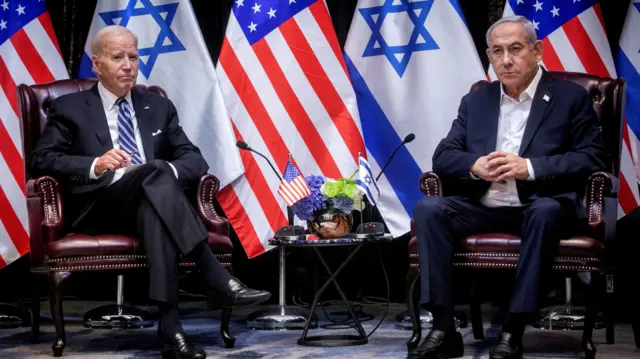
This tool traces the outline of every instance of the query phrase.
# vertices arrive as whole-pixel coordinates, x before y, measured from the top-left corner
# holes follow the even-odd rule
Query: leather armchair
[[[607,271],[603,263],[606,258],[606,243],[613,237],[615,225],[615,213],[611,221],[611,214],[617,211],[616,193],[617,176],[620,167],[619,159],[615,158],[610,173],[601,172],[592,174],[589,179],[583,201],[588,212],[588,228],[580,235],[561,240],[553,265],[553,270],[559,272],[566,276],[581,272],[591,272],[591,281],[582,344],[587,358],[594,358],[596,350],[592,342],[592,333],[597,312],[598,297],[606,291],[602,279],[607,278],[607,294],[612,293],[612,274]],[[620,154],[622,115],[624,106],[625,80],[605,78],[579,73],[559,72],[550,72],[554,77],[566,79],[582,85],[593,97],[595,110],[600,121],[605,143],[611,154]],[[484,233],[461,238],[453,257],[454,267],[472,270],[476,268],[491,269],[515,269],[519,257],[520,237],[503,233]],[[421,329],[419,319],[419,291],[415,290],[419,272],[419,264],[414,224],[412,220],[412,237],[409,243],[410,267],[407,276],[407,300],[413,326],[413,334],[407,344],[410,348],[417,346],[421,336]],[[447,184],[442,182],[435,172],[426,172],[419,179],[420,190],[427,196],[440,196],[447,195]],[[475,281],[473,279],[470,294],[470,308],[474,339],[484,339],[480,306],[475,293]],[[614,337],[612,315],[605,315],[607,343],[613,343]],[[487,81],[479,81],[471,89],[481,85]],[[607,295],[607,300],[612,296]]]
[[[31,252],[30,259],[31,272],[47,276],[50,307],[56,332],[56,340],[52,347],[55,356],[61,356],[66,343],[62,299],[63,287],[73,272],[103,271],[107,270],[116,271],[119,275],[125,270],[147,267],[146,260],[140,241],[136,238],[113,234],[94,236],[77,233],[64,233],[64,203],[58,182],[53,177],[46,177],[28,179],[27,192]],[[81,79],[55,81],[45,84],[29,86],[23,84],[18,87],[18,96],[25,156],[34,149],[46,121],[48,108],[54,99],[63,95],[91,88],[97,80]],[[231,270],[232,243],[229,237],[229,222],[217,214],[214,204],[215,196],[219,188],[219,180],[211,174],[204,174],[196,188],[186,190],[209,232],[208,242],[217,258],[227,269]],[[233,347],[235,339],[229,332],[229,324],[231,316],[231,308],[225,307],[222,315],[221,332],[226,347]],[[39,332],[40,302],[36,300],[33,307],[32,340],[37,341]],[[154,92],[166,97],[165,91],[161,87],[137,85],[138,90]],[[180,267],[189,269],[195,266],[191,260],[181,260]]]

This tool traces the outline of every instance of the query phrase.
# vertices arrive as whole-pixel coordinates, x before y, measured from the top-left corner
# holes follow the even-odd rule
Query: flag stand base
[[[302,330],[305,326],[310,313],[306,308],[285,305],[285,292],[286,286],[285,277],[286,269],[285,265],[286,245],[282,245],[278,247],[279,255],[279,305],[267,307],[251,313],[247,319],[247,327],[251,329],[260,330]],[[317,328],[317,318],[315,314],[311,317],[310,328]]]
[[[14,305],[4,303],[0,303],[0,329],[27,327],[31,326],[31,317],[30,312],[26,310]]]

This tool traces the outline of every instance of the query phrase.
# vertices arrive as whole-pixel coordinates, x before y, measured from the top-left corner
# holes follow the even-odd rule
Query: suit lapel
[[[154,159],[154,143],[152,133],[154,130],[152,124],[153,119],[150,115],[152,110],[150,106],[139,92],[134,89],[131,94],[134,109],[138,127],[142,141],[142,145],[147,162]]]
[[[489,85],[490,86],[489,95],[489,100],[485,103],[489,104],[486,108],[486,112],[487,124],[486,129],[487,133],[486,154],[496,151],[497,139],[498,125],[500,110],[501,94],[499,81]]]
[[[531,142],[535,134],[546,114],[551,102],[554,98],[549,74],[545,71],[543,73],[535,93],[530,112],[522,139],[519,154],[519,156],[522,156]]]
[[[106,152],[113,148],[114,148],[109,131],[108,124],[98,89],[97,85],[92,87],[85,100],[86,106],[84,110],[99,141],[102,146],[103,151]]]

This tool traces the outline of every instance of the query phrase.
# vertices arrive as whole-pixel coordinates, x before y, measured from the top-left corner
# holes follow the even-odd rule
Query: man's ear
[[[92,55],[91,59],[92,63],[92,70],[96,75],[100,75],[98,68],[98,58],[96,55]]]
[[[542,41],[538,40],[534,43],[534,53],[536,57],[537,62],[540,62],[542,59],[542,55],[544,50],[544,46]]]

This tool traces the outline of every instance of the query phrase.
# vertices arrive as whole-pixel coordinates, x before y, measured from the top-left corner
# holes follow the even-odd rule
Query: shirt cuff
[[[95,158],[90,168],[89,177],[90,179],[95,180],[99,178],[101,176],[97,176],[95,173],[95,168],[98,158]]]
[[[470,177],[475,180],[480,180],[481,178],[477,176],[470,171],[469,170]]]
[[[168,164],[172,169],[176,178],[177,180],[178,178],[178,174],[177,170],[174,166],[174,165],[167,161]]]
[[[535,179],[535,174],[530,160],[528,159],[526,159],[527,166],[529,175],[530,176],[526,179],[529,181],[534,181]]]

